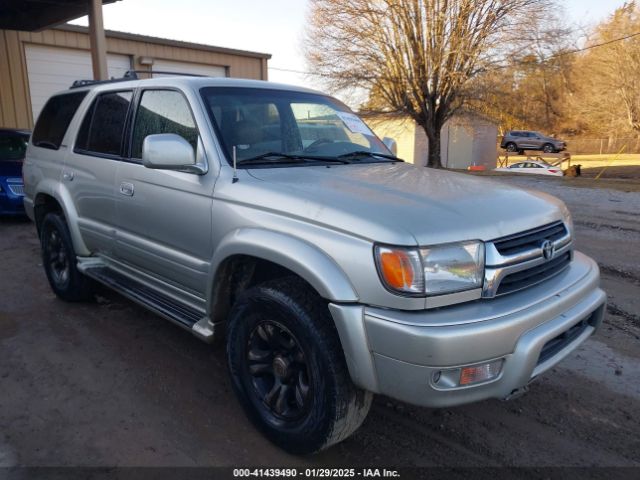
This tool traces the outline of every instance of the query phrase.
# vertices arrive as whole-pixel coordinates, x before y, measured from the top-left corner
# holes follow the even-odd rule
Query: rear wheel
[[[555,149],[553,145],[548,143],[543,146],[543,152],[548,153],[554,153],[555,151]]]
[[[335,327],[328,311],[326,303],[300,279],[291,277],[262,284],[247,291],[239,298],[230,315],[227,342],[227,359],[233,387],[250,419],[271,441],[291,453],[306,454],[321,450],[346,438],[358,428],[366,417],[371,404],[372,394],[359,389],[351,382]]]
[[[74,302],[87,300],[91,298],[90,280],[81,273],[77,268],[76,256],[67,225],[62,215],[55,213],[48,213],[44,218],[40,229],[41,237],[42,261],[50,286],[57,296],[64,300]]]
[[[509,152],[515,152],[518,150],[516,144],[512,142],[508,142],[506,146],[506,150]]]

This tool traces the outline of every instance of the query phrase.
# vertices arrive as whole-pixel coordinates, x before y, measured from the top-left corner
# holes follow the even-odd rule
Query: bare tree
[[[640,135],[640,37],[636,36],[640,29],[640,9],[635,2],[630,2],[619,8],[605,21],[598,25],[593,33],[587,46],[597,47],[586,52],[577,60],[573,74],[576,92],[572,100],[572,104],[579,129],[590,133],[607,135],[611,137],[627,134]]]
[[[521,39],[526,44],[511,54],[502,68],[490,70],[480,75],[472,81],[472,94],[466,99],[467,107],[497,121],[503,131],[511,129],[538,129],[548,132],[558,132],[566,128],[564,122],[567,116],[567,99],[572,93],[571,75],[575,57],[572,53],[577,48],[575,44],[575,31],[564,24],[563,10],[559,8],[541,15],[531,15],[519,28]]]
[[[311,68],[326,79],[330,87],[335,91],[358,87],[373,94],[373,105],[385,111],[406,113],[424,129],[429,141],[428,166],[440,168],[440,133],[445,122],[463,106],[471,91],[470,86],[474,78],[507,58],[519,35],[519,24],[548,4],[549,0],[312,0],[309,31],[306,40],[307,57]]]

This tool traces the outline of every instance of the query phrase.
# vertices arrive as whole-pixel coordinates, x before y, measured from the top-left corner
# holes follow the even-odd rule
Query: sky
[[[309,0],[173,0],[123,0],[104,6],[105,28],[120,31],[272,54],[272,58],[269,62],[269,80],[284,83],[320,88],[315,77],[284,70],[306,71],[302,45]],[[577,24],[585,26],[597,23],[623,4],[625,0],[560,0],[565,5],[567,21],[573,25]],[[87,21],[85,17],[71,23],[86,25]]]

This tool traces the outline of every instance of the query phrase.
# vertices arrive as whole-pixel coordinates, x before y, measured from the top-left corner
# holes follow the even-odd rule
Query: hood
[[[426,168],[400,163],[381,163],[354,165],[256,169],[250,170],[251,177],[251,203],[255,206],[295,217],[377,242],[399,245],[424,245],[476,239],[485,241],[537,227],[561,219],[563,202],[543,193],[513,188],[497,182],[464,174]]]
[[[18,160],[14,161],[0,160],[0,177],[9,177],[22,178],[22,161]]]

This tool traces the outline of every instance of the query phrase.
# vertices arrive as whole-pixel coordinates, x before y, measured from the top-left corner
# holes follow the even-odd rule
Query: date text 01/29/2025
[[[320,478],[354,478],[358,477],[369,478],[381,477],[392,478],[399,478],[401,474],[396,470],[373,468],[364,468],[360,469],[348,468],[308,468],[303,470],[294,468],[254,468],[250,469],[233,469],[233,476],[237,478],[248,477],[295,477]]]

